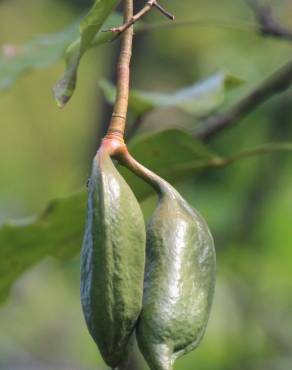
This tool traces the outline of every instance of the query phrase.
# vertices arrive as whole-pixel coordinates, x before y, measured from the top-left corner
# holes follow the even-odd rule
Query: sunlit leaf
[[[187,87],[178,90],[173,93],[165,94],[167,93],[139,91],[141,90],[132,90],[130,94],[130,108],[134,114],[138,116],[157,108],[177,107],[190,114],[198,116],[203,116],[210,113],[221,105],[224,99],[226,92],[238,86],[243,83],[243,81],[234,76],[221,72],[220,72],[204,80]],[[109,82],[105,80],[101,80],[100,85],[105,97],[109,103],[113,104],[115,99],[116,91],[115,87]]]

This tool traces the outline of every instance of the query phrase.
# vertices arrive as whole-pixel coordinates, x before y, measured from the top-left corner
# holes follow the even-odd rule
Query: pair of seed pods
[[[81,260],[81,300],[84,314],[88,329],[107,365],[116,370],[126,369],[129,354],[135,333],[140,350],[151,370],[172,370],[175,359],[196,348],[203,337],[209,316],[215,284],[215,251],[212,237],[206,223],[199,213],[188,204],[173,187],[160,177],[134,161],[132,167],[136,167],[136,174],[142,169],[144,180],[150,183],[158,195],[158,204],[146,229],[140,207],[132,191],[118,171],[106,150],[100,149],[94,159],[89,185],[88,204],[88,213]]]

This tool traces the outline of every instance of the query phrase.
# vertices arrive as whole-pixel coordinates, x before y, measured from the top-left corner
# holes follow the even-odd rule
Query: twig
[[[280,24],[274,19],[272,7],[270,3],[263,4],[258,0],[245,0],[254,13],[256,18],[259,25],[258,28],[258,32],[264,36],[270,36],[283,39],[285,40],[292,41],[292,30],[285,27]]]
[[[232,126],[259,106],[274,95],[285,91],[292,85],[292,59],[287,64],[275,72],[247,95],[239,101],[227,111],[209,118],[194,132],[197,137],[206,141],[219,132],[228,127]]]
[[[171,13],[169,12],[164,8],[156,1],[155,0],[153,6],[169,19],[171,20],[175,20],[175,16]]]
[[[158,0],[149,0],[141,10],[129,19],[122,25],[118,27],[111,28],[107,30],[103,30],[103,32],[109,32],[118,33],[120,34],[129,28],[135,23],[138,21],[154,7],[157,9],[164,15],[171,20],[175,20],[175,17],[160,5],[157,1]]]
[[[119,137],[123,140],[125,129],[128,106],[129,93],[130,71],[130,64],[132,52],[133,36],[133,27],[130,27],[124,32],[121,45],[121,50],[117,68],[117,89],[116,100],[114,106],[112,117],[107,134],[108,135],[114,135]],[[124,23],[128,22],[133,16],[133,0],[124,0]]]

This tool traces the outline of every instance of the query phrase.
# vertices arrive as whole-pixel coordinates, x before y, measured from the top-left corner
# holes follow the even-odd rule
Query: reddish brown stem
[[[118,159],[119,163],[123,165],[136,175],[141,178],[145,181],[160,195],[162,194],[167,186],[165,181],[153,172],[141,164],[133,157],[131,155],[128,151],[126,147],[125,147],[123,151],[121,151],[117,159]]]
[[[115,136],[121,139],[125,138],[124,137],[125,127],[127,115],[129,94],[130,72],[130,64],[132,52],[133,34],[133,27],[129,27],[123,34],[121,49],[120,55],[117,68],[117,93],[112,116],[108,131],[107,136]],[[125,23],[129,22],[133,15],[133,0],[124,0],[124,19]]]

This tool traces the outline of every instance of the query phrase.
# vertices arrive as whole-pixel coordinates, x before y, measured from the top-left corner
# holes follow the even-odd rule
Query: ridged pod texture
[[[162,180],[164,184],[158,205],[147,228],[147,250],[143,308],[137,328],[137,336],[139,347],[151,370],[171,370],[176,359],[196,348],[203,337],[208,320],[214,291],[216,262],[213,240],[206,223],[197,211],[190,207],[174,188]]]
[[[137,200],[129,187],[114,165],[110,157],[104,150],[100,150],[93,161],[92,173],[89,183],[88,206],[88,213],[81,260],[81,301],[86,322],[90,333],[96,343],[105,362],[112,368],[120,368],[120,365],[126,361],[126,357],[129,350],[129,342],[142,306],[143,284],[145,261],[145,226],[143,216]]]

